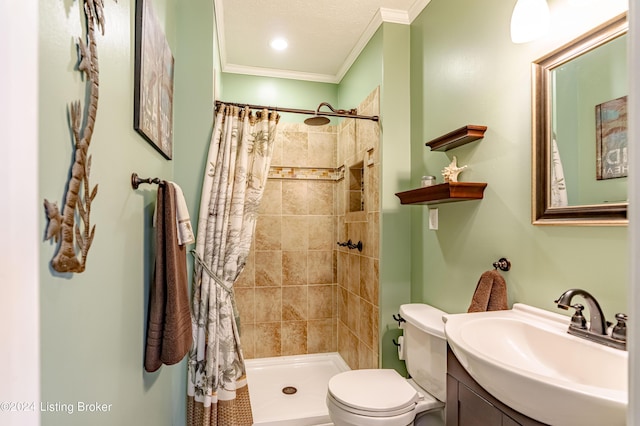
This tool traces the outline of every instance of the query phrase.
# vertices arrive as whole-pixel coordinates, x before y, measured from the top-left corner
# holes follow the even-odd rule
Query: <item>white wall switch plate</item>
[[[428,221],[430,230],[438,230],[438,209],[436,208],[430,208],[429,211],[429,219]]]

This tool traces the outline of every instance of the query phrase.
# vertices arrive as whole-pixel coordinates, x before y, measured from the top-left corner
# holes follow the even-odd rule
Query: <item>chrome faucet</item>
[[[571,289],[564,292],[555,302],[559,308],[567,310],[570,308],[576,309],[569,326],[568,333],[612,347],[620,349],[626,349],[626,324],[627,316],[623,314],[617,314],[615,318],[619,321],[614,328],[611,335],[608,334],[608,326],[610,325],[606,320],[603,312],[597,300],[587,291],[580,289]],[[580,304],[571,304],[574,296],[581,296],[585,301],[589,309],[589,315],[590,319],[588,329],[582,312],[584,306]]]

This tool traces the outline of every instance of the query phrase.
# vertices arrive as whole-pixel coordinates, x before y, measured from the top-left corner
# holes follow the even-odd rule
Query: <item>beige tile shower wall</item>
[[[338,351],[352,369],[379,368],[379,268],[380,166],[379,148],[380,132],[378,123],[367,120],[356,120],[350,119],[342,122],[338,127],[338,144],[337,155],[338,165],[344,165],[347,170],[360,162],[364,162],[364,212],[348,213],[349,177],[337,182],[337,195],[336,208],[338,240],[343,241],[363,242],[363,251],[351,250],[344,247],[337,247],[338,305]],[[375,89],[357,108],[360,115],[379,115],[379,90]]]
[[[240,325],[243,350],[246,358],[253,358],[337,351],[337,319],[336,234],[335,204],[336,194],[336,180],[323,171],[318,171],[313,168],[335,169],[336,165],[336,126],[309,127],[303,124],[280,123],[271,168],[303,168],[302,172],[272,173],[279,176],[292,175],[290,179],[270,178],[266,186],[251,250],[246,267],[235,286],[236,299],[240,316]]]
[[[237,304],[240,316],[242,342],[245,358],[253,358],[339,351],[351,368],[377,368],[379,363],[379,265],[380,169],[379,146],[380,135],[378,122],[348,119],[337,126],[309,127],[303,124],[280,123],[272,164],[272,172],[266,187],[252,247],[246,267],[235,286]],[[344,172],[344,179],[339,179],[341,167],[346,169],[363,162],[364,211],[348,214],[349,174]],[[361,115],[379,115],[379,90],[375,89],[357,108]],[[337,246],[336,241],[344,241],[363,242],[363,252]]]

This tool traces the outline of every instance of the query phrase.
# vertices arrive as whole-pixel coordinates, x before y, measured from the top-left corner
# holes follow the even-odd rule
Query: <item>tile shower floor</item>
[[[332,376],[340,372],[350,370],[338,353],[304,355],[254,359],[246,360],[247,376],[254,422],[254,426],[306,426],[331,424],[326,404],[327,383]]]

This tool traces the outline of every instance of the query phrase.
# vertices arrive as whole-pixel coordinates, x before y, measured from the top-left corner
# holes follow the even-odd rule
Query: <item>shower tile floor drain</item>
[[[282,389],[282,392],[287,395],[291,395],[296,393],[298,389],[292,386],[287,386]]]

